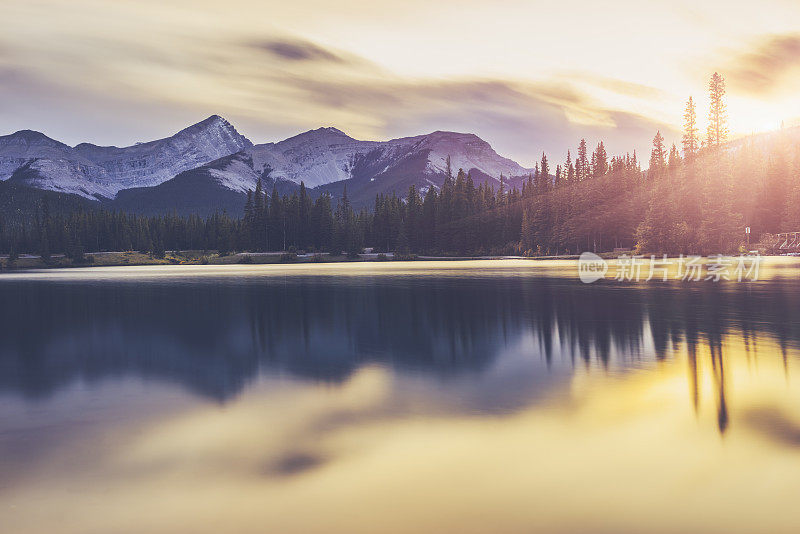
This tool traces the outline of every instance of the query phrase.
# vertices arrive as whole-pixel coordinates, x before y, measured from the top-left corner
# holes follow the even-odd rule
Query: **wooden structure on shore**
[[[772,253],[777,254],[800,253],[800,232],[790,232],[788,233],[782,233],[776,234],[776,242],[773,248]]]

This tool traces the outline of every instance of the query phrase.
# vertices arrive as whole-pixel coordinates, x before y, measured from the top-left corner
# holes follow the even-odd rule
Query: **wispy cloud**
[[[320,125],[332,125],[360,137],[411,135],[425,129],[468,129],[494,143],[499,151],[524,161],[540,150],[563,151],[582,137],[603,139],[611,150],[646,149],[654,131],[666,122],[679,125],[684,100],[691,94],[699,101],[709,74],[718,69],[728,76],[731,92],[729,104],[732,131],[749,132],[800,115],[800,102],[788,91],[797,59],[800,32],[791,25],[800,14],[797,0],[763,0],[757,5],[720,0],[667,2],[642,11],[636,0],[617,0],[617,10],[586,0],[550,3],[517,1],[497,5],[478,0],[408,1],[387,6],[388,1],[358,0],[336,5],[324,0],[294,0],[290,2],[186,0],[3,0],[0,46],[0,96],[0,132],[33,126],[71,143],[82,141],[129,143],[147,136],[146,129],[162,135],[212,113],[224,114],[255,140],[272,140]],[[734,47],[722,57],[715,52],[723,46]],[[530,25],[535,20],[561,23]],[[755,36],[751,47],[741,45]]]
[[[644,150],[656,129],[668,130],[663,124],[636,113],[611,108],[594,99],[591,88],[600,86],[615,93],[658,99],[660,93],[651,87],[597,76],[544,78],[535,82],[477,73],[455,77],[408,76],[393,72],[351,51],[334,48],[282,30],[230,34],[211,30],[201,34],[177,31],[167,24],[148,40],[137,32],[67,31],[50,41],[13,39],[0,34],[0,79],[6,80],[0,89],[6,109],[0,111],[1,130],[35,128],[71,144],[83,141],[124,144],[167,134],[213,113],[220,114],[232,121],[255,142],[273,141],[322,125],[335,126],[356,137],[375,139],[413,135],[442,129],[473,132],[489,141],[501,153],[530,166],[543,150],[559,159],[584,136],[591,144],[603,139],[611,151]]]
[[[749,50],[737,53],[730,61],[727,70],[730,82],[737,88],[748,93],[759,94],[770,93],[779,89],[786,76],[800,66],[800,32],[791,34],[771,35],[762,38]]]
[[[560,74],[560,78],[571,83],[579,82],[621,95],[635,98],[648,99],[658,99],[666,97],[666,93],[663,89],[643,84],[595,74],[586,72],[572,71],[565,71]]]
[[[359,124],[359,118],[364,120],[361,132],[366,131],[376,138],[396,137],[441,129],[476,133],[490,142],[500,152],[529,165],[545,150],[558,161],[584,137],[593,144],[603,140],[612,153],[632,150],[645,151],[657,129],[668,136],[678,136],[670,126],[638,114],[605,108],[592,100],[589,96],[564,83],[522,83],[506,80],[418,80],[414,81],[390,80],[369,85],[310,79],[296,82],[304,92],[303,100],[335,108],[344,114],[352,113],[351,124]]]
[[[342,57],[329,50],[309,41],[294,39],[270,39],[250,42],[249,45],[261,50],[265,51],[280,59],[290,61],[325,61],[338,63],[345,61]]]

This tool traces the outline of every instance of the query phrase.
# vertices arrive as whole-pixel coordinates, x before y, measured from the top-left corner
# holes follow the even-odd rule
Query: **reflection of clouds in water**
[[[753,388],[753,374],[742,370],[771,368],[777,357],[780,385],[792,362],[800,337],[795,300],[800,284],[780,268],[771,281],[742,288],[712,284],[630,286],[605,283],[588,287],[572,279],[536,277],[534,271],[487,269],[464,279],[459,268],[413,278],[414,264],[395,276],[339,276],[341,267],[326,267],[327,276],[286,276],[262,278],[171,278],[167,281],[84,283],[78,279],[37,283],[23,277],[0,285],[4,305],[0,310],[0,393],[15,402],[2,405],[6,428],[26,438],[0,441],[0,452],[15,462],[2,466],[9,481],[26,474],[21,466],[61,455],[83,466],[87,457],[62,455],[62,448],[95,437],[108,444],[111,415],[134,424],[145,413],[159,413],[176,404],[200,403],[196,420],[163,419],[164,428],[146,431],[147,443],[120,437],[132,463],[112,462],[120,472],[157,474],[167,466],[189,465],[223,474],[237,465],[240,472],[304,476],[331,468],[372,442],[348,444],[354,432],[380,433],[385,426],[405,428],[403,422],[416,417],[436,426],[460,419],[475,425],[539,410],[556,410],[582,399],[584,384],[608,376],[629,380],[633,369],[686,365],[689,378],[674,382],[676,394],[667,413],[691,405],[706,427],[736,433],[756,429],[790,446],[794,428],[770,419],[753,424],[741,395]],[[142,392],[131,392],[126,407],[117,401],[117,386],[139,382],[148,395],[157,390],[163,407],[142,401]],[[641,396],[622,396],[616,388],[606,395],[619,397],[619,411],[629,402],[658,421],[662,406],[646,407]],[[234,461],[228,448],[249,439],[263,448]],[[229,410],[252,390],[253,409],[236,422]],[[105,417],[78,400],[84,392],[97,393],[96,404],[108,407]],[[293,389],[328,392],[328,396],[280,396]],[[22,425],[31,406],[39,405],[33,429]],[[200,396],[195,401],[176,394],[172,383]],[[82,424],[74,423],[74,413],[89,413]],[[276,397],[261,397],[264,386],[276,392]],[[214,447],[209,431],[224,438]]]
[[[795,450],[782,446],[763,454],[763,437],[737,424],[722,444],[712,423],[699,425],[686,399],[685,360],[676,357],[654,369],[604,375],[580,366],[570,384],[572,392],[566,402],[525,404],[513,413],[497,414],[436,412],[437,382],[424,375],[399,375],[383,367],[365,367],[334,386],[266,377],[224,405],[199,401],[175,413],[143,412],[131,416],[127,429],[100,428],[61,446],[60,454],[71,457],[70,449],[96,450],[98,443],[114,443],[79,462],[61,462],[45,481],[31,473],[14,482],[13,493],[23,508],[11,517],[10,527],[33,525],[31,533],[53,527],[45,515],[31,513],[35,503],[57,514],[80,517],[85,513],[97,529],[105,532],[134,519],[132,510],[160,510],[136,525],[149,531],[215,532],[223,521],[229,529],[247,532],[265,528],[283,532],[370,532],[380,525],[393,532],[446,531],[471,532],[536,530],[578,532],[640,532],[657,523],[660,532],[712,531],[747,532],[761,527],[773,532],[788,532],[788,515],[800,479]],[[793,403],[775,387],[782,363],[765,357],[755,393],[762,402]],[[735,351],[730,353],[731,380],[744,400],[750,395],[740,375],[746,375],[746,362]],[[113,505],[101,514],[90,513],[97,498]],[[781,465],[781,477],[765,479],[764,475]],[[76,498],[60,498],[68,487]],[[10,496],[0,492],[0,507]],[[430,414],[418,408],[431,405]]]
[[[773,441],[779,445],[800,448],[800,423],[792,416],[778,409],[765,407],[761,408],[756,408],[746,411],[743,418],[744,422],[753,430],[760,433],[764,437]]]

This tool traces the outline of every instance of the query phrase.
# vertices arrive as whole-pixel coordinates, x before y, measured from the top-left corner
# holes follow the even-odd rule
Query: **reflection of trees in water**
[[[738,332],[748,352],[760,336],[774,337],[785,361],[800,337],[796,300],[800,283],[775,281],[747,288],[740,285],[696,284],[633,286],[609,284],[583,285],[573,280],[529,277],[481,278],[284,277],[266,279],[200,280],[189,283],[4,283],[0,288],[0,388],[33,396],[44,395],[77,378],[92,380],[129,374],[178,382],[200,393],[221,400],[237,393],[263,369],[319,380],[342,381],[362,364],[376,362],[436,376],[484,372],[504,349],[530,334],[548,365],[557,354],[561,365],[577,364],[626,367],[648,359],[667,358],[684,342],[689,363],[692,404],[699,407],[698,348],[709,347],[717,392],[720,430],[727,426],[723,345],[724,337]]]
[[[683,340],[687,356],[690,391],[695,412],[699,410],[700,400],[699,360],[700,349],[706,349],[712,375],[719,431],[724,433],[729,423],[729,413],[726,398],[725,352],[726,344],[735,343],[739,338],[748,366],[759,353],[758,342],[767,338],[773,340],[780,350],[784,371],[788,373],[788,352],[797,348],[800,331],[798,320],[800,313],[797,302],[799,283],[786,280],[777,280],[772,282],[742,286],[737,284],[700,284],[689,287],[681,284],[680,291],[666,287],[649,291],[651,304],[648,314],[657,354],[669,349],[665,344],[659,344],[659,340],[671,339],[674,351]]]

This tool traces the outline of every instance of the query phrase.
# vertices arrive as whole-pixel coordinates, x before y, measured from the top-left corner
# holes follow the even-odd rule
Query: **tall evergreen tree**
[[[569,150],[568,151],[564,169],[567,175],[567,182],[570,184],[574,184],[577,180],[575,169],[571,159],[571,154]]]
[[[684,114],[684,131],[682,141],[684,157],[688,163],[693,161],[699,149],[698,130],[696,112],[696,107],[692,97],[688,98]]]
[[[537,189],[539,193],[543,193],[547,192],[550,188],[551,183],[550,174],[550,168],[549,163],[547,157],[545,153],[543,153],[541,159],[541,166],[539,170],[539,184]]]
[[[709,147],[717,147],[726,141],[728,133],[727,116],[727,107],[724,99],[726,91],[726,86],[724,78],[719,73],[715,72],[712,77],[709,83],[709,97],[710,101],[707,143]]]
[[[312,245],[312,234],[310,217],[312,208],[312,201],[308,193],[303,181],[301,181],[298,197],[297,222],[297,246],[304,249]]]
[[[521,233],[520,248],[522,253],[524,254],[535,249],[535,232],[534,221],[530,214],[530,210],[526,208],[523,212],[521,227]]]
[[[589,176],[590,170],[590,163],[588,157],[588,153],[587,144],[585,139],[581,139],[578,150],[578,153],[575,164],[576,176],[577,181],[581,182],[586,180]]]
[[[670,171],[675,172],[681,166],[682,160],[679,152],[677,146],[673,143],[670,150],[669,155],[668,162],[667,166]]]
[[[437,223],[437,193],[434,187],[429,187],[425,194],[422,207],[422,237],[420,245],[421,250],[428,251],[432,251],[435,246],[435,237],[437,234],[436,221]]]
[[[46,196],[41,198],[40,207],[40,218],[38,226],[39,240],[39,252],[41,257],[47,261],[50,257],[51,251],[50,247],[51,229],[52,224],[49,207],[49,202]]]
[[[658,174],[664,170],[666,166],[666,152],[664,144],[664,139],[659,130],[653,140],[653,147],[651,153],[649,169],[652,174]]]
[[[333,216],[331,198],[329,193],[325,193],[319,196],[313,206],[311,219],[312,223],[312,243],[314,248],[319,251],[330,251],[331,249],[334,232],[334,220]]]
[[[603,142],[600,141],[593,154],[592,174],[594,178],[599,178],[606,175],[608,171],[608,156]]]

